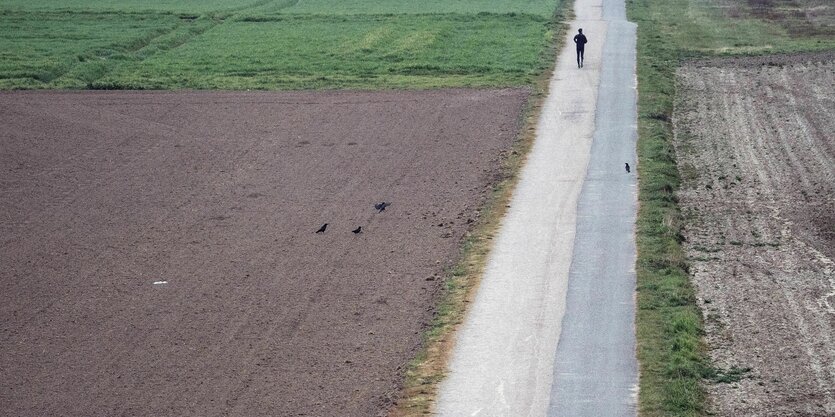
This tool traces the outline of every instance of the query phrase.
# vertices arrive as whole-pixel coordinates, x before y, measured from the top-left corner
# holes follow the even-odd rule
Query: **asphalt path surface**
[[[623,0],[576,0],[575,17],[558,60],[537,129],[537,137],[497,239],[473,305],[457,336],[447,376],[441,386],[436,413],[442,416],[617,416],[636,415],[637,385],[634,332],[635,247],[634,226],[637,205],[635,157],[636,124],[635,25],[626,22]],[[583,68],[578,68],[572,38],[580,27],[588,37]],[[624,163],[630,163],[632,173],[626,173]]]
[[[635,254],[634,223],[637,210],[637,181],[635,169],[637,132],[635,126],[636,108],[635,47],[636,26],[626,21],[622,1],[604,1],[603,16],[608,23],[597,103],[596,125],[589,166],[578,206],[577,227],[562,329],[557,350],[549,416],[636,416],[637,385],[638,381],[634,329]],[[632,173],[627,173],[625,167],[629,163]]]

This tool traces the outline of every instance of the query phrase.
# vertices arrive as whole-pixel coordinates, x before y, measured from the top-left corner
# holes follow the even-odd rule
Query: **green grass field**
[[[133,48],[160,34],[168,32],[178,25],[177,18],[169,16],[165,18],[154,16],[147,20],[144,16],[111,16],[91,15],[41,14],[37,20],[25,14],[0,14],[0,43],[2,47],[0,63],[1,85],[13,86],[18,83],[30,86],[51,82],[69,71],[75,66],[86,62],[105,61],[109,59],[120,59]]]
[[[645,417],[666,416],[705,416],[706,399],[702,383],[720,379],[722,371],[714,368],[707,359],[703,341],[701,314],[695,302],[695,294],[689,280],[688,264],[681,246],[682,221],[675,193],[679,186],[679,176],[672,141],[672,117],[675,94],[675,72],[684,60],[722,56],[782,53],[835,49],[835,27],[819,24],[831,20],[832,16],[817,16],[807,13],[787,13],[785,7],[790,0],[773,0],[768,7],[751,8],[757,1],[735,0],[627,0],[629,19],[638,24],[639,135],[640,205],[637,225],[638,257],[638,308],[636,321],[639,359],[641,368],[640,395],[640,414]],[[814,0],[792,1],[794,7],[813,6]]]
[[[179,48],[149,58],[138,65],[121,67],[93,84],[109,88],[197,89],[318,88],[344,88],[470,86],[523,85],[545,67],[538,57],[549,40],[542,29],[548,21],[526,17],[484,16],[443,16],[364,16],[345,19],[326,17],[283,17],[276,20],[230,22],[219,26]]]
[[[257,0],[63,0],[59,1],[49,0],[1,0],[0,5],[0,10],[37,12],[50,11],[83,12],[151,12],[198,14],[217,11],[237,10],[262,5],[273,1]]]
[[[419,1],[387,0],[370,1],[366,0],[348,0],[335,2],[330,0],[307,0],[303,1],[285,0],[268,3],[255,10],[262,10],[268,12],[274,12],[300,14],[318,14],[339,15],[362,14],[472,14],[483,13],[506,14],[510,13],[523,14],[533,14],[548,18],[553,14],[556,2],[552,0],[432,0]]]
[[[198,1],[110,1],[76,0],[60,2],[1,0],[0,7],[0,89],[88,88],[101,89],[287,89],[488,87],[528,85],[550,65],[544,54],[553,36],[555,1],[472,0],[415,2],[404,0],[354,0],[342,2],[278,0]]]
[[[549,18],[557,2],[549,0],[428,0],[424,1],[396,0],[348,0],[342,1],[320,0],[124,0],[68,0],[58,1],[36,0],[1,0],[0,10],[38,12],[36,11],[105,12],[153,12],[197,14],[235,10],[252,10],[265,13],[281,12],[285,13],[331,15],[370,14],[437,14],[456,13],[460,14],[497,13],[537,14]]]

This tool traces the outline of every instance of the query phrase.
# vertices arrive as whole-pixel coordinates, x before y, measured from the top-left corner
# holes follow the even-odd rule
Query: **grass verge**
[[[431,415],[436,399],[439,384],[445,376],[447,361],[454,345],[454,335],[458,325],[462,323],[469,304],[473,299],[484,271],[492,244],[511,199],[513,191],[519,179],[518,175],[534,142],[538,122],[544,100],[547,95],[555,58],[568,27],[565,23],[571,20],[572,0],[560,0],[551,23],[553,37],[542,58],[551,64],[536,77],[532,92],[523,114],[519,136],[504,162],[502,180],[494,186],[491,197],[485,206],[476,225],[466,238],[461,250],[458,264],[446,274],[443,288],[433,321],[423,335],[423,348],[406,368],[404,384],[389,415],[393,417],[422,416]]]
[[[809,51],[835,48],[835,41],[827,29],[817,30],[813,21],[801,29],[759,9],[752,10],[745,1],[691,0],[627,0],[629,19],[638,24],[637,66],[639,95],[638,114],[639,199],[640,205],[637,222],[637,326],[638,358],[641,367],[639,412],[643,416],[699,416],[705,414],[707,401],[703,383],[731,380],[740,376],[714,367],[709,361],[703,338],[702,315],[696,304],[695,291],[690,281],[687,261],[682,245],[682,221],[676,196],[680,180],[673,143],[672,123],[676,70],[686,59]]]
[[[637,223],[637,301],[636,322],[637,354],[640,365],[640,412],[642,416],[700,416],[706,398],[699,382],[707,368],[703,341],[701,315],[696,304],[695,293],[690,283],[682,242],[679,210],[675,194],[680,184],[671,132],[672,101],[675,89],[674,82],[675,70],[679,63],[676,49],[646,31],[646,26],[638,22],[638,70],[639,99],[638,150],[640,179],[639,186],[639,209]]]

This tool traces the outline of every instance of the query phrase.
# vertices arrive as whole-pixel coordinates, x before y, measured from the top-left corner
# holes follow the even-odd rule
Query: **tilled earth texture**
[[[835,416],[835,218],[835,64],[835,53],[711,61],[687,66],[679,71],[679,94],[675,114],[677,155],[683,182],[680,197],[685,223],[686,249],[704,317],[711,357],[719,372],[707,382],[713,411],[722,416]]]
[[[456,260],[461,241],[502,172],[501,161],[517,135],[527,89],[357,93],[140,93],[0,93],[0,168],[0,375],[0,414],[12,416],[217,416],[371,416],[384,412],[408,362],[418,348],[445,270]],[[384,201],[392,204],[380,213],[373,205]],[[314,233],[327,222],[325,233]]]

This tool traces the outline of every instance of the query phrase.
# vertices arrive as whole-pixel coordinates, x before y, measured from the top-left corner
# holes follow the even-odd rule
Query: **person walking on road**
[[[576,46],[577,58],[578,68],[582,68],[583,66],[584,50],[584,46],[587,42],[587,38],[583,33],[583,28],[579,28],[577,36],[576,34],[573,39]]]

